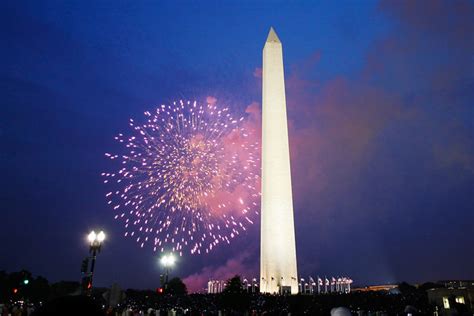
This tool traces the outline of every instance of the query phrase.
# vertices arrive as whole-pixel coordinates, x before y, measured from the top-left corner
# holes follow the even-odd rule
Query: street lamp
[[[163,256],[160,260],[161,265],[165,268],[165,272],[164,281],[163,279],[161,280],[165,288],[167,287],[169,271],[171,267],[173,267],[176,261],[176,259],[172,253]]]
[[[93,275],[97,253],[100,252],[102,243],[105,239],[105,234],[102,230],[98,233],[94,232],[96,231],[92,231],[88,234],[87,238],[90,244],[89,253],[90,251],[91,256],[86,258],[83,262],[83,266],[85,263],[85,269],[82,270],[86,274],[83,280],[83,288],[86,293],[90,295],[92,288]],[[87,273],[87,267],[89,258],[91,261],[90,272]]]
[[[90,243],[90,252],[92,252],[96,251],[100,252],[101,245],[102,243],[105,239],[105,233],[102,231],[100,231],[97,235],[95,231],[91,231],[88,236],[88,240]]]

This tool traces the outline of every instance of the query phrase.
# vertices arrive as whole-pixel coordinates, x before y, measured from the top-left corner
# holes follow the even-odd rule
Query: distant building
[[[429,302],[437,306],[439,315],[441,316],[458,315],[462,315],[466,313],[472,314],[474,310],[474,301],[473,303],[474,295],[474,287],[469,288],[465,287],[458,287],[456,288],[453,287],[449,288],[437,288],[431,289],[427,291],[428,297]]]
[[[375,285],[358,288],[354,288],[353,291],[356,292],[369,292],[376,291],[374,292],[380,291],[392,293],[397,293],[398,285],[394,284],[385,284],[381,285]]]
[[[438,281],[437,283],[442,285],[447,288],[451,288],[456,289],[461,288],[465,288],[470,289],[468,288],[474,289],[474,280],[440,280],[442,281]]]

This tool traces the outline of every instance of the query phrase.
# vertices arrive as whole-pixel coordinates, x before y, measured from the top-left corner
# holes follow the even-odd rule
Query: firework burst
[[[142,247],[150,244],[154,251],[172,251],[182,253],[187,250],[193,254],[207,253],[220,244],[226,244],[252,224],[257,211],[259,196],[259,176],[258,143],[245,126],[244,117],[237,119],[232,116],[227,108],[220,108],[215,104],[200,105],[196,102],[182,101],[167,105],[161,105],[153,113],[145,112],[146,122],[138,125],[131,118],[129,124],[133,131],[129,136],[119,134],[115,139],[126,146],[126,154],[105,154],[112,160],[118,160],[122,163],[118,171],[113,173],[101,173],[105,178],[104,182],[114,187],[106,196],[115,213],[115,219],[123,222],[125,226],[125,235],[134,239]]]

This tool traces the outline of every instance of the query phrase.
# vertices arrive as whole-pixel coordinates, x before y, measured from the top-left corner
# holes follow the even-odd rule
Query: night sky
[[[100,173],[114,168],[103,153],[121,151],[113,136],[128,129],[128,118],[142,119],[144,111],[180,98],[204,101],[210,96],[231,107],[233,113],[259,115],[261,96],[261,53],[270,26],[274,27],[283,43],[290,136],[298,265],[300,277],[350,275],[356,284],[474,278],[474,106],[474,6],[472,1],[432,1],[293,1],[289,2],[273,1],[148,1],[2,1],[0,5],[1,44],[0,163],[0,270],[15,271],[25,268],[52,281],[80,279],[80,262],[89,251],[84,237],[90,229],[103,228],[108,237],[96,265],[95,283],[106,287],[117,281],[122,287],[157,288],[160,271],[157,257],[150,248],[140,249],[133,239],[125,238],[122,224],[113,220],[114,215],[104,196],[107,191]],[[259,227],[258,223],[228,246],[218,247],[210,255],[183,255],[172,273],[185,279],[191,289],[198,289],[209,277],[226,278],[236,273],[258,278]]]

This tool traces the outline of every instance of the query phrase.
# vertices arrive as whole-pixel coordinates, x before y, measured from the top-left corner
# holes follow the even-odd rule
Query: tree
[[[427,283],[424,283],[418,287],[419,290],[425,292],[430,289],[441,288],[445,287],[442,284],[430,282],[425,282]]]
[[[244,292],[243,289],[243,284],[239,275],[235,275],[235,276],[228,280],[227,283],[227,284],[223,292],[229,294],[239,294]]]
[[[221,301],[221,307],[228,311],[232,311],[243,312],[249,309],[250,303],[250,298],[247,292],[243,290],[243,284],[239,275],[235,275],[234,277],[228,280],[225,288],[220,297]]]
[[[166,292],[167,293],[173,295],[179,295],[177,296],[185,295],[187,294],[187,290],[186,286],[183,281],[180,278],[177,277],[170,279],[167,285]]]
[[[45,301],[49,298],[50,290],[50,288],[48,280],[43,277],[39,276],[38,275],[30,284],[30,299],[34,301],[34,302]]]
[[[59,281],[61,282],[54,283],[51,285],[50,290],[50,294],[53,298],[60,297],[68,295],[75,293],[80,293],[80,283],[75,281]]]
[[[401,294],[406,295],[412,294],[416,292],[416,287],[409,284],[405,282],[401,282],[398,286],[399,290],[400,290]]]

